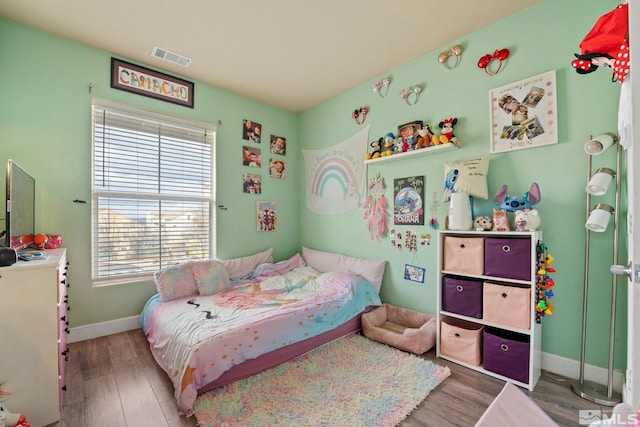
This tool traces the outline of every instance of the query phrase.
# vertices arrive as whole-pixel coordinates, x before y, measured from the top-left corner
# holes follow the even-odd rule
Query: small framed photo
[[[269,171],[270,177],[284,179],[286,175],[286,163],[282,160],[271,158],[269,161]]]
[[[261,149],[253,147],[243,146],[243,165],[252,167],[261,168]]]
[[[277,230],[277,202],[273,201],[256,201],[256,221],[257,231],[273,231]]]
[[[272,154],[282,155],[286,155],[286,138],[280,136],[274,135],[270,135],[270,150]]]
[[[425,269],[417,266],[406,264],[405,269],[404,279],[420,283],[424,283]]]
[[[262,178],[260,174],[255,174],[243,173],[243,193],[254,194],[261,194],[261,186]]]
[[[261,142],[261,131],[262,125],[254,121],[247,119],[243,119],[243,131],[242,135],[243,139],[259,143]]]

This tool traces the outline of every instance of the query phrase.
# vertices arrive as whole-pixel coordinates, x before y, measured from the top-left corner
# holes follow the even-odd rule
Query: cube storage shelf
[[[490,232],[442,230],[438,232],[438,261],[437,322],[436,351],[437,356],[530,390],[534,389],[541,372],[541,325],[536,322],[536,293],[537,244],[542,238],[542,232]]]

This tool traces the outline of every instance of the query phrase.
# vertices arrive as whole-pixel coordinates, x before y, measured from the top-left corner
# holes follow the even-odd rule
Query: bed
[[[214,260],[186,263],[164,269],[155,275],[158,293],[148,300],[142,312],[141,322],[153,356],[172,381],[177,405],[181,414],[191,415],[197,395],[254,374],[305,353],[314,348],[360,329],[360,315],[380,304],[379,291],[385,266],[385,261],[359,258],[303,248],[302,255],[298,254],[287,260],[274,264],[271,249],[251,256],[226,261]]]

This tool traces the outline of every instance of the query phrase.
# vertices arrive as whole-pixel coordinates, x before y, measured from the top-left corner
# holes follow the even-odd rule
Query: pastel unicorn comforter
[[[197,295],[164,302],[156,295],[147,302],[142,314],[142,324],[154,357],[172,380],[178,407],[183,414],[191,415],[198,390],[217,378],[230,368],[244,361],[331,330],[359,315],[369,306],[380,306],[381,302],[375,287],[365,279],[350,272],[321,273],[309,266],[300,266],[287,271],[279,271],[278,264],[264,264],[247,278],[234,284],[230,290],[207,296]]]

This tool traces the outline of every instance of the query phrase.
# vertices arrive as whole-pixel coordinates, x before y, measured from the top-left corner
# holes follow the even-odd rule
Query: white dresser
[[[5,389],[12,393],[3,405],[11,412],[24,414],[32,427],[41,427],[59,420],[62,404],[62,394],[64,387],[64,366],[67,354],[66,337],[68,329],[67,314],[67,262],[65,249],[45,250],[46,260],[19,261],[14,265],[0,268],[0,382],[5,381]]]

